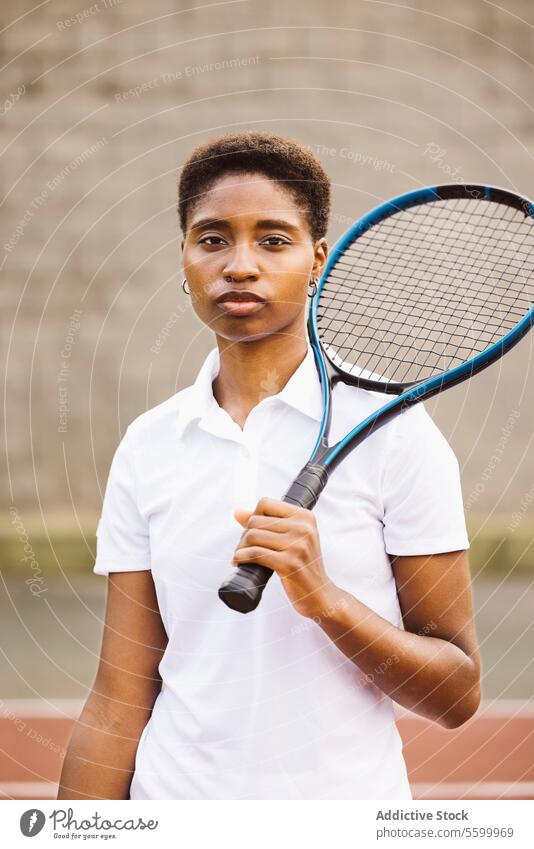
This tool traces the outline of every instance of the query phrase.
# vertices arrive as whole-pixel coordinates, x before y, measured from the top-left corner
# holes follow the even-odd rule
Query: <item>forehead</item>
[[[278,182],[264,175],[257,173],[229,173],[218,178],[202,197],[197,200],[191,213],[190,226],[194,226],[196,221],[207,216],[234,221],[253,221],[259,219],[278,217],[283,218],[293,226],[307,228],[307,221],[294,196]]]

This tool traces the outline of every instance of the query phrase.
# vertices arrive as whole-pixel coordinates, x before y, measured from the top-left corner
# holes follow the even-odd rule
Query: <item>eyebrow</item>
[[[264,219],[257,222],[256,226],[260,229],[285,229],[295,232],[300,228],[283,219]],[[205,218],[191,224],[191,229],[198,230],[208,227],[228,227],[231,223],[229,219]]]

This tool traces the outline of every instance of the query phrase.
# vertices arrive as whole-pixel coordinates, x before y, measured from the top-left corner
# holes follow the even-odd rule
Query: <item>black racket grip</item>
[[[243,564],[227,579],[223,582],[218,591],[219,597],[228,607],[242,613],[247,613],[252,611],[258,606],[267,583],[273,574],[273,570],[258,564]],[[308,509],[313,509],[328,479],[328,469],[323,465],[315,463],[308,463],[303,468],[281,500]]]

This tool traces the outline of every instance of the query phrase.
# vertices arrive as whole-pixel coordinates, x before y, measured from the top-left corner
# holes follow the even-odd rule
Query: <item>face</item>
[[[227,174],[219,179],[190,212],[187,232],[182,244],[184,268],[193,307],[198,317],[219,336],[232,341],[257,339],[276,333],[302,333],[310,280],[320,275],[326,261],[328,243],[323,239],[313,242],[306,217],[300,210],[293,196],[279,184],[260,174]]]

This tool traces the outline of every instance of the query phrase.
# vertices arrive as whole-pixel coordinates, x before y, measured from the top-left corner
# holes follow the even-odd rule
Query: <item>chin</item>
[[[263,329],[255,330],[252,328],[233,328],[232,330],[224,329],[224,330],[216,326],[211,327],[218,336],[232,342],[251,342],[266,338],[270,336],[276,335],[276,331],[271,329]]]
[[[303,311],[296,315],[290,314],[278,315],[275,320],[271,315],[269,322],[263,314],[247,316],[225,316],[218,315],[207,322],[208,326],[218,336],[232,342],[252,342],[271,337],[285,335],[295,335],[298,321],[305,325],[305,319]]]

